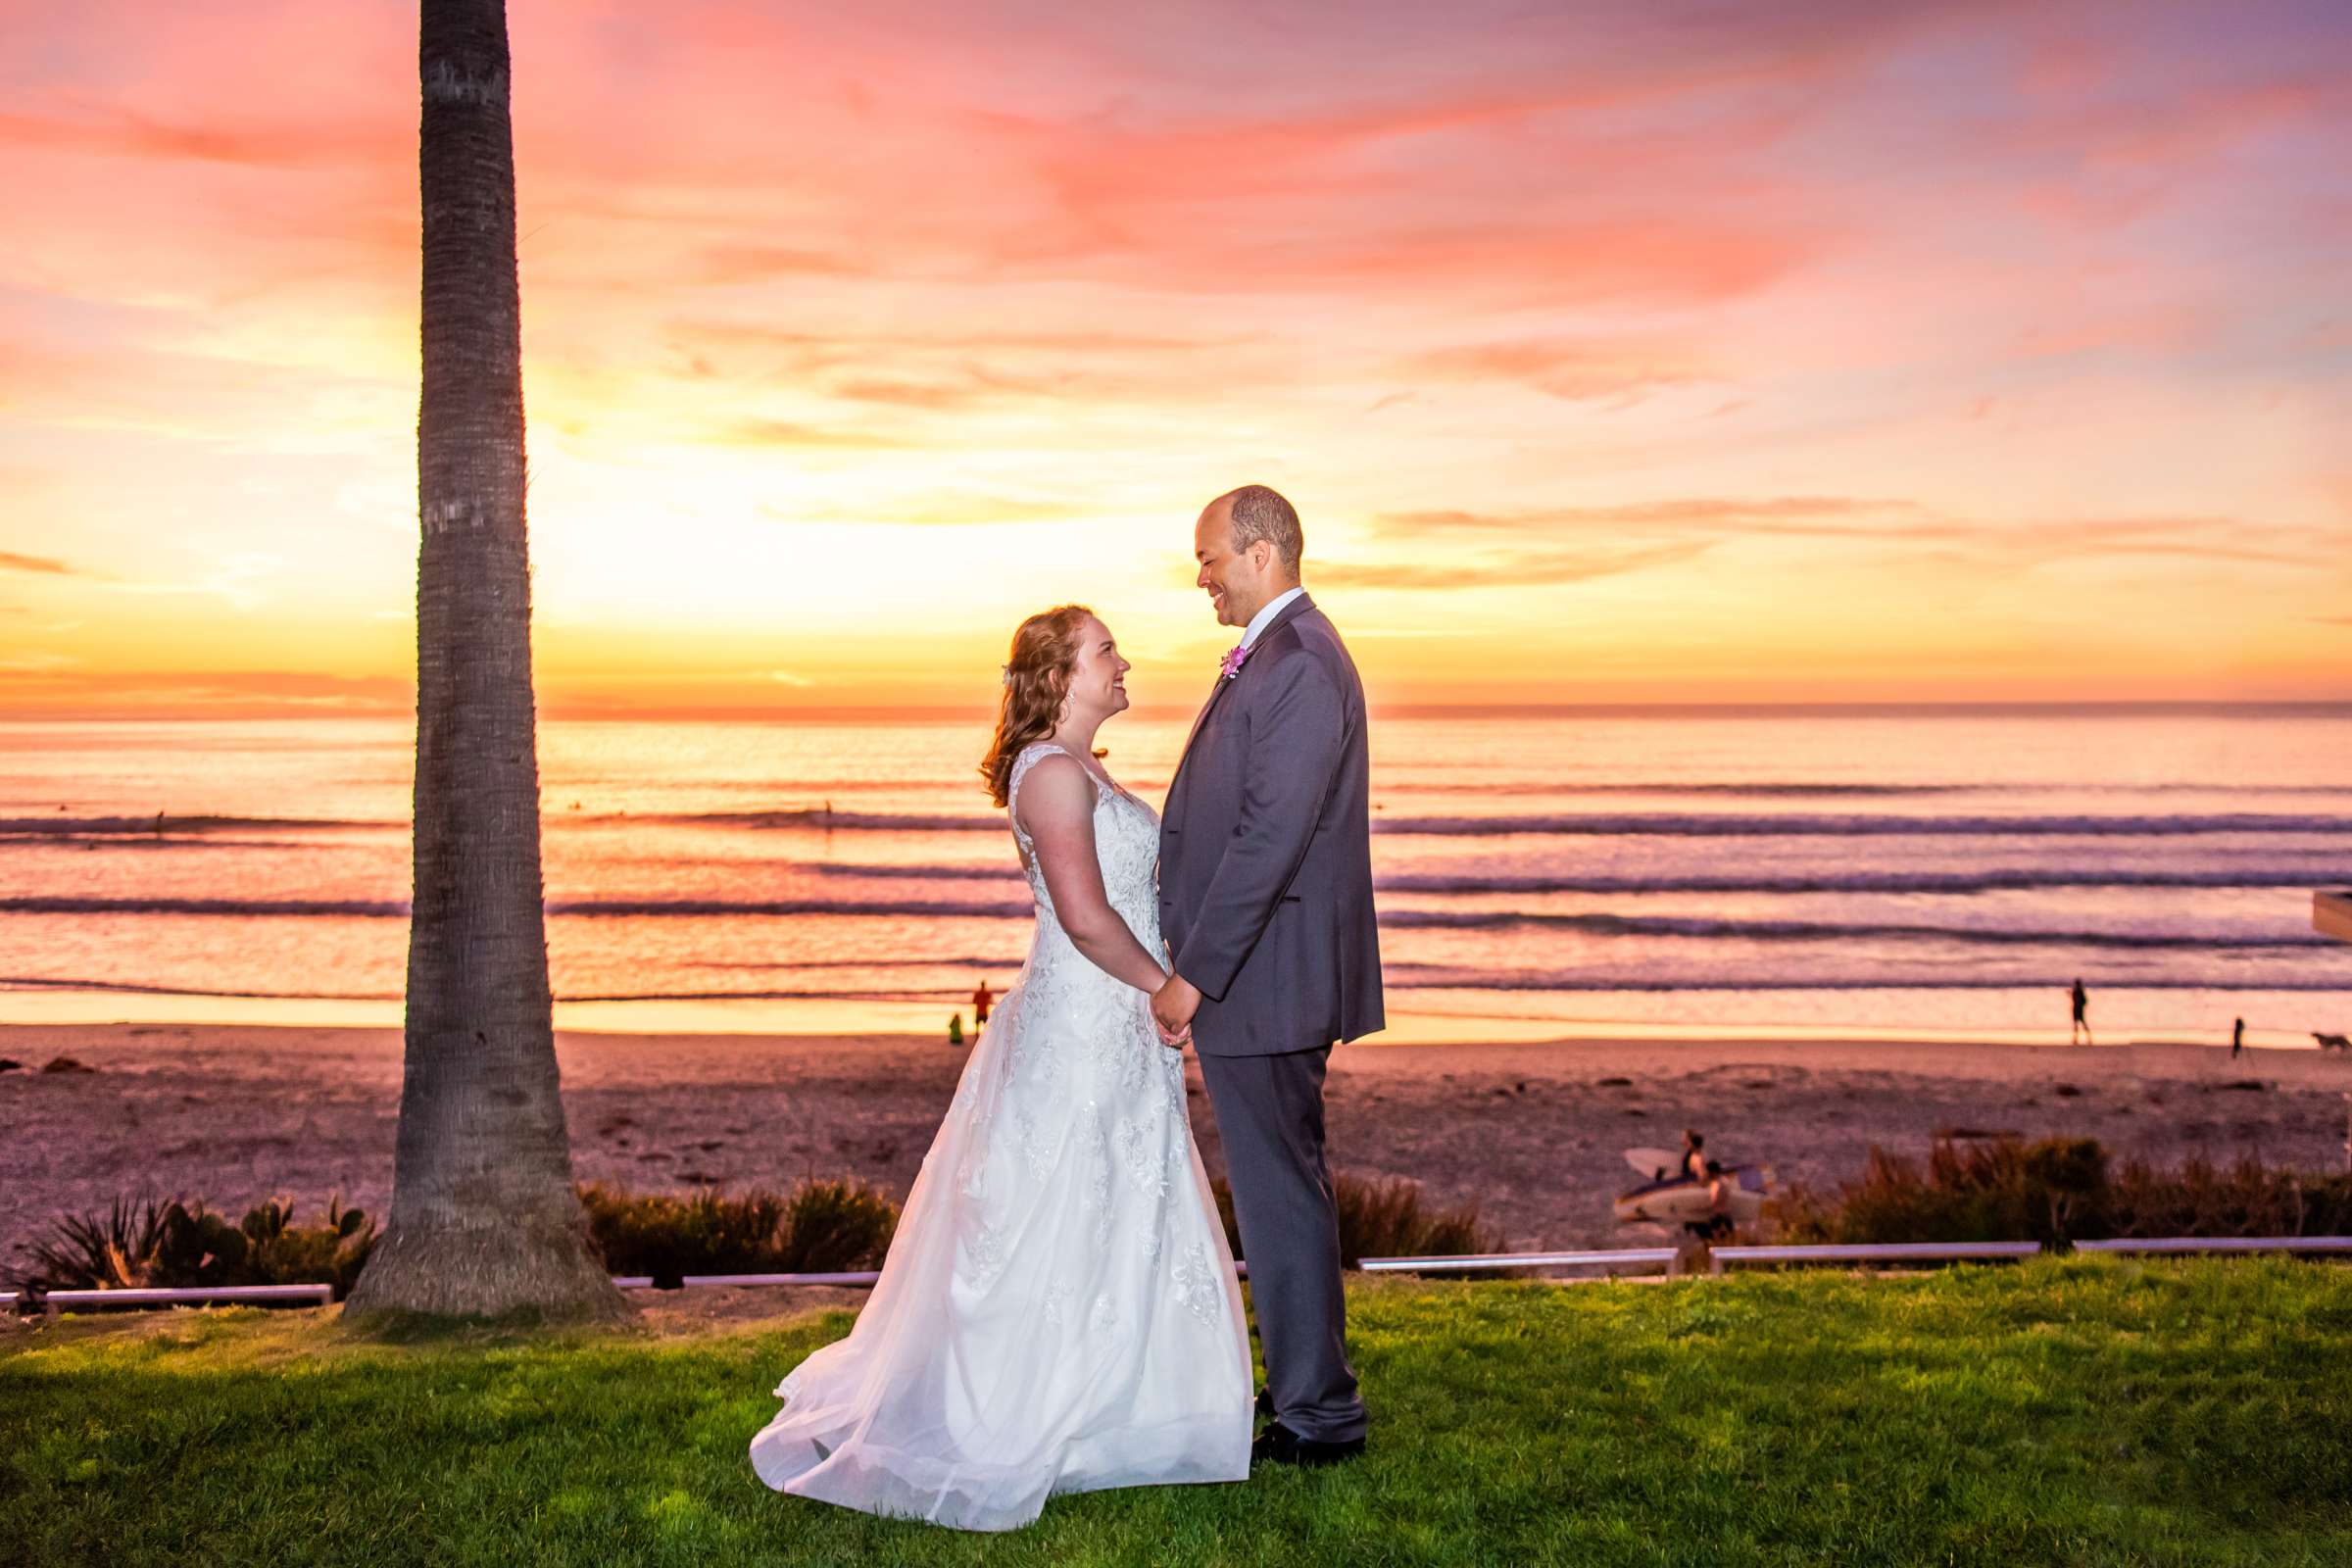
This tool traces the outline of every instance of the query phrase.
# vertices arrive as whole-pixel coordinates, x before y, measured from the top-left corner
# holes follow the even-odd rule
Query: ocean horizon
[[[2064,988],[2082,976],[2097,1037],[2227,1040],[2234,1016],[2264,1045],[2352,1027],[2352,953],[2311,931],[2309,892],[2352,880],[2352,703],[1634,704],[1374,710],[1374,860],[1395,1039],[1517,1039],[1622,1032],[2065,1040]],[[986,714],[904,709],[836,716],[542,719],[541,748],[551,963],[564,1025],[662,1032],[939,1032],[984,978],[1000,994],[1017,976],[1030,911],[1008,834],[978,784]],[[0,1021],[398,1022],[404,959],[413,721],[382,717],[0,719]],[[1156,805],[1192,716],[1163,709],[1122,714],[1100,737],[1123,782]]]

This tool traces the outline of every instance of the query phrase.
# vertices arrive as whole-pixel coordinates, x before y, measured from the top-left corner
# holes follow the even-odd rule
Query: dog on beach
[[[2352,1038],[2340,1033],[2324,1033],[2314,1031],[2313,1037],[2322,1051],[2330,1050],[2352,1052]]]

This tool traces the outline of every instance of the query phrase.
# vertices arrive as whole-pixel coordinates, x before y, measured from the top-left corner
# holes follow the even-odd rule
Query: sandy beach
[[[1414,1178],[1441,1204],[1471,1202],[1517,1248],[1653,1244],[1662,1232],[1614,1224],[1608,1203],[1630,1179],[1619,1152],[1632,1145],[1674,1145],[1693,1125],[1727,1157],[1765,1160],[1782,1179],[1825,1186],[1857,1172],[1871,1144],[1919,1154],[1940,1129],[2093,1135],[2118,1153],[2172,1160],[2199,1152],[2224,1160],[2245,1148],[2312,1170],[2341,1167],[2352,1061],[2313,1052],[2153,1045],[2094,1047],[1720,1039],[1713,1041],[1588,1040],[1544,1045],[1351,1045],[1335,1054],[1328,1090],[1334,1167],[1356,1175]],[[389,1197],[402,1049],[395,1030],[155,1024],[0,1027],[0,1055],[24,1064],[0,1075],[0,1268],[17,1268],[28,1241],[61,1212],[102,1208],[119,1195],[150,1191],[187,1195],[230,1210],[278,1193],[314,1213],[331,1190],[380,1215]],[[577,1174],[641,1189],[789,1184],[806,1175],[854,1174],[905,1196],[966,1053],[909,1038],[572,1034],[558,1037]],[[1212,1171],[1219,1167],[1215,1130],[1194,1071],[1195,1125]],[[42,1072],[59,1055],[95,1070]]]

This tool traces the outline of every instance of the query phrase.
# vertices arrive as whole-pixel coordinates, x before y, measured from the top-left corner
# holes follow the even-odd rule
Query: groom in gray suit
[[[1346,1350],[1340,1244],[1324,1141],[1323,1085],[1331,1047],[1384,1027],[1381,971],[1371,889],[1365,705],[1356,671],[1335,628],[1299,588],[1302,533],[1295,509],[1273,489],[1250,484],[1211,501],[1195,527],[1199,579],[1224,624],[1245,628],[1195,726],[1167,794],[1160,843],[1161,922],[1173,972],[1152,1006],[1164,1039],[1191,1032],[1222,1139],[1268,1378],[1259,1408],[1275,1418],[1255,1444],[1252,1456],[1290,1463],[1331,1463],[1362,1452],[1367,1417]]]

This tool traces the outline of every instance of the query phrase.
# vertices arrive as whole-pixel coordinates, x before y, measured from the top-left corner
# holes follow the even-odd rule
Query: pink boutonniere
[[[1238,645],[1223,656],[1219,665],[1221,678],[1230,680],[1236,677],[1251,652],[1249,646]]]

